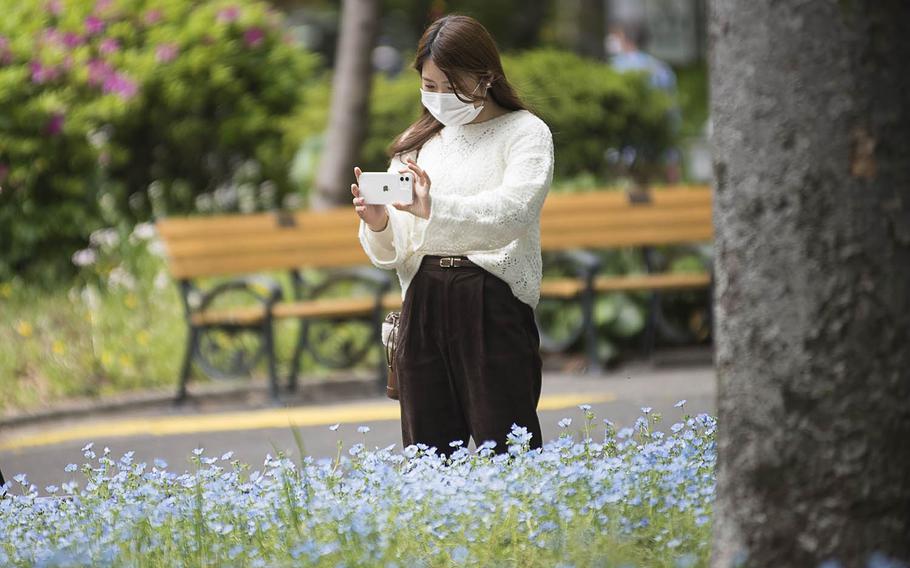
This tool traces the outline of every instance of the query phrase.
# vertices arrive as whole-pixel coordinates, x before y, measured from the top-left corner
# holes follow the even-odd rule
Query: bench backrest
[[[326,211],[275,212],[244,215],[228,215],[163,218],[155,223],[165,247],[171,273],[177,279],[222,275],[230,275],[308,267],[331,268],[370,264],[357,238],[359,219],[350,206]],[[696,242],[712,240],[711,191],[706,186],[652,190],[647,201],[635,202],[623,191],[599,191],[563,194],[552,193],[547,197],[541,217],[541,246],[545,251],[572,248],[611,248],[629,246]]]
[[[644,199],[634,197],[623,191],[606,191],[554,194],[548,196],[541,215],[541,250],[561,250],[571,248],[612,248],[705,242],[713,240],[712,205],[712,191],[708,186],[688,186],[652,190],[643,195]]]
[[[229,215],[162,218],[155,223],[165,247],[171,273],[176,278],[191,278],[207,276],[241,274],[308,267],[329,268],[369,264],[369,260],[363,251],[357,238],[359,219],[352,208],[347,207],[324,211],[273,212],[244,215]]]

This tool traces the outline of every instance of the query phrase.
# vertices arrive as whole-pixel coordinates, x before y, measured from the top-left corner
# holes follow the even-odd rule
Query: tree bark
[[[354,182],[353,168],[358,157],[367,128],[372,72],[371,54],[379,24],[379,0],[343,0],[337,55],[332,84],[332,99],[325,146],[316,177],[316,190],[311,197],[311,209],[321,209],[351,203],[350,184]]]
[[[863,568],[869,555],[876,552],[910,562],[910,151],[910,3],[903,0],[826,0],[774,2],[763,0],[712,0],[709,19],[710,85],[715,154],[716,297],[719,440],[717,495],[712,566],[813,567],[828,559]]]

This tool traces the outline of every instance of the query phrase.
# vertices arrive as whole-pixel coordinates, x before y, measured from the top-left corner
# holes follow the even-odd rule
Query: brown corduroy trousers
[[[496,441],[495,452],[507,452],[506,440],[513,423],[526,428],[531,435],[530,448],[542,447],[542,434],[536,410],[541,391],[542,365],[539,347],[540,339],[532,308],[513,294],[507,282],[463,257],[461,266],[444,267],[439,264],[443,256],[425,256],[407,291],[402,305],[399,340],[394,354],[400,399],[403,447],[420,443],[437,447],[437,453],[449,455],[456,449],[449,443],[460,439],[466,448],[470,436],[477,447],[487,440]]]

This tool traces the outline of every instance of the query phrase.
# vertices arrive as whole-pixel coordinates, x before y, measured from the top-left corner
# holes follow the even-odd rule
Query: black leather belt
[[[422,265],[445,268],[466,267],[478,267],[480,266],[464,256],[449,256],[425,255],[422,260]]]

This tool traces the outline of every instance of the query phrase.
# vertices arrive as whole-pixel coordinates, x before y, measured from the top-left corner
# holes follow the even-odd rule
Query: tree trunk
[[[311,206],[314,210],[351,203],[350,184],[354,182],[353,168],[358,157],[367,128],[372,72],[371,54],[379,24],[379,0],[344,0],[341,15],[341,29],[332,85],[332,100],[325,147],[316,177],[316,190],[312,195]]]
[[[875,551],[910,562],[910,151],[910,4],[904,0],[828,0],[774,2],[759,0],[712,0],[709,42],[715,176],[717,363],[719,386],[718,492],[714,521],[714,566],[811,567],[833,558],[848,566],[866,566],[866,558]]]

